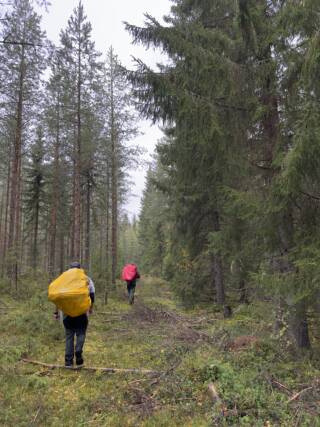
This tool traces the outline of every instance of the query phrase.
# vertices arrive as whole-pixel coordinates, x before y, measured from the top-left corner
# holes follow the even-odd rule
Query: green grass
[[[224,321],[212,305],[185,311],[173,297],[167,284],[157,279],[145,278],[137,289],[135,306],[128,306],[125,296],[125,287],[121,285],[111,293],[108,304],[103,307],[98,298],[94,315],[90,319],[84,353],[86,366],[128,368],[147,368],[162,372],[157,377],[138,374],[109,374],[85,371],[53,370],[23,363],[22,357],[49,363],[64,364],[64,330],[60,323],[53,320],[53,307],[46,299],[46,291],[34,286],[33,296],[23,300],[5,295],[0,305],[1,324],[0,333],[0,426],[113,426],[173,427],[246,426],[320,426],[320,411],[319,362],[316,357],[297,356],[287,345],[272,338],[271,308],[263,304],[238,307],[233,318]],[[256,336],[258,342],[240,349],[231,349],[230,344],[237,336]],[[214,405],[208,396],[207,387],[210,382],[214,382],[222,402]],[[289,404],[289,398],[310,384],[314,387]],[[286,386],[290,393],[275,387],[272,379]],[[201,333],[210,337],[209,342]]]

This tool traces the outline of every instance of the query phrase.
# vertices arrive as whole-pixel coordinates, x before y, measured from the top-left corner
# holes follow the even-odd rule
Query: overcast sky
[[[112,45],[122,64],[128,67],[132,67],[132,56],[140,58],[149,65],[153,65],[162,60],[160,53],[152,50],[146,51],[142,46],[133,46],[129,35],[124,29],[123,21],[127,21],[131,24],[142,26],[144,21],[144,13],[148,13],[161,21],[161,18],[170,11],[171,0],[81,0],[87,16],[92,25],[92,37],[95,42],[97,50],[105,54],[109,46]],[[60,30],[66,27],[68,19],[79,2],[78,0],[51,0],[52,4],[49,8],[48,13],[43,12],[43,27],[46,31],[49,39],[58,44]],[[161,138],[162,134],[157,126],[152,126],[149,122],[141,121],[140,129],[144,134],[135,139],[135,143],[143,147],[147,150],[145,158],[148,161],[154,150],[157,140]],[[146,167],[132,173],[132,179],[135,183],[131,196],[125,208],[131,217],[134,214],[138,215],[140,206],[140,200],[144,186],[144,182]]]

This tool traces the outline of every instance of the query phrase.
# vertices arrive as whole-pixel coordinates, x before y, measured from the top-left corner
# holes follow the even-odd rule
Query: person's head
[[[81,267],[80,263],[77,261],[73,261],[75,262],[71,262],[69,266],[70,269],[75,268],[76,268],[80,269]]]

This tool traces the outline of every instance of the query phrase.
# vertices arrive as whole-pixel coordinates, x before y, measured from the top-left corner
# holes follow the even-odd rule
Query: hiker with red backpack
[[[132,305],[134,302],[134,296],[136,285],[136,280],[140,278],[140,275],[137,268],[136,264],[131,263],[124,266],[122,272],[122,280],[126,281],[127,285],[128,296],[129,302]]]

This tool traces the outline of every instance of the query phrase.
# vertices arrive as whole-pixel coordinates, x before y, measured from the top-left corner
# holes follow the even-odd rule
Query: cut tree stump
[[[97,371],[101,372],[116,373],[128,373],[149,374],[161,374],[161,372],[142,368],[117,368],[97,367],[85,366],[70,368],[63,365],[55,364],[48,364],[43,362],[27,359],[21,359],[22,362],[29,364],[37,365],[45,367],[51,369],[57,369],[76,370]]]

